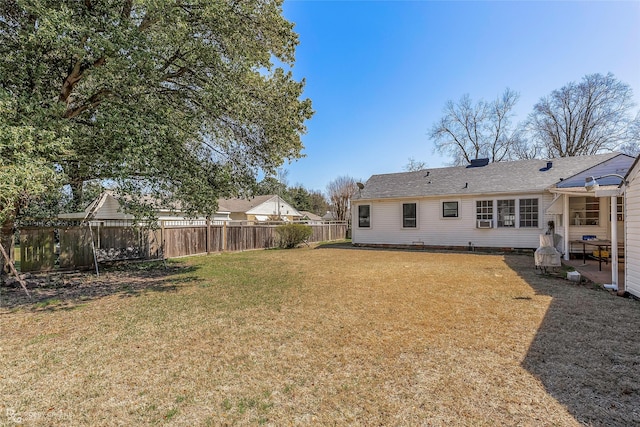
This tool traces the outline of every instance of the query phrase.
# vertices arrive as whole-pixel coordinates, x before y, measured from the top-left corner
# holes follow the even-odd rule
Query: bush
[[[293,248],[306,240],[311,236],[313,232],[311,226],[300,224],[285,224],[277,227],[276,231],[280,238],[279,245],[282,248]]]

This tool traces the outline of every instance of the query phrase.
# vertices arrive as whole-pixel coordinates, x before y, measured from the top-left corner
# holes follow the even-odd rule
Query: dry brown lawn
[[[108,272],[98,279],[87,276],[55,279],[46,287],[34,288],[35,301],[24,301],[18,289],[0,290],[0,425],[182,425],[391,425],[395,426],[486,425],[637,425],[640,421],[640,303],[588,285],[577,285],[535,273],[532,257],[366,250],[330,245],[323,248],[261,251],[190,258],[171,263],[168,270],[143,264]]]

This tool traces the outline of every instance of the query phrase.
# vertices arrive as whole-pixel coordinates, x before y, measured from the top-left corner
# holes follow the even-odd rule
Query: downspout
[[[570,252],[569,224],[570,220],[569,215],[569,194],[563,194],[563,230],[564,250],[564,259],[569,261],[570,257],[569,250]]]
[[[611,196],[610,200],[611,230],[611,264],[612,284],[604,284],[604,288],[616,291],[618,290],[618,247],[617,224],[617,196]]]

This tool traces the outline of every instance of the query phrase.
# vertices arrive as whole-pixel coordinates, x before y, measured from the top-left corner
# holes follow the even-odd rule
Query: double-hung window
[[[416,203],[403,203],[403,228],[417,228],[417,207]]]
[[[538,199],[519,199],[519,227],[538,227],[539,222],[539,218]]]
[[[493,221],[493,200],[477,200],[476,203],[476,220],[488,220]]]
[[[450,201],[446,202],[442,202],[442,214],[443,218],[458,218],[459,214],[458,209],[458,202],[456,201]]]
[[[370,205],[359,205],[358,208],[358,227],[363,228],[369,228],[370,226]]]
[[[507,200],[497,200],[497,227],[515,227],[516,223],[515,218],[516,213],[515,206],[515,200],[511,199]]]

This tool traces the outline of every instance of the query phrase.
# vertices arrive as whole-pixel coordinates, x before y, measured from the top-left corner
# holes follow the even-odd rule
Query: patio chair
[[[534,256],[535,264],[536,268],[539,268],[546,273],[549,267],[555,268],[561,266],[561,253],[556,249],[553,235],[540,235],[540,247],[535,251]]]

